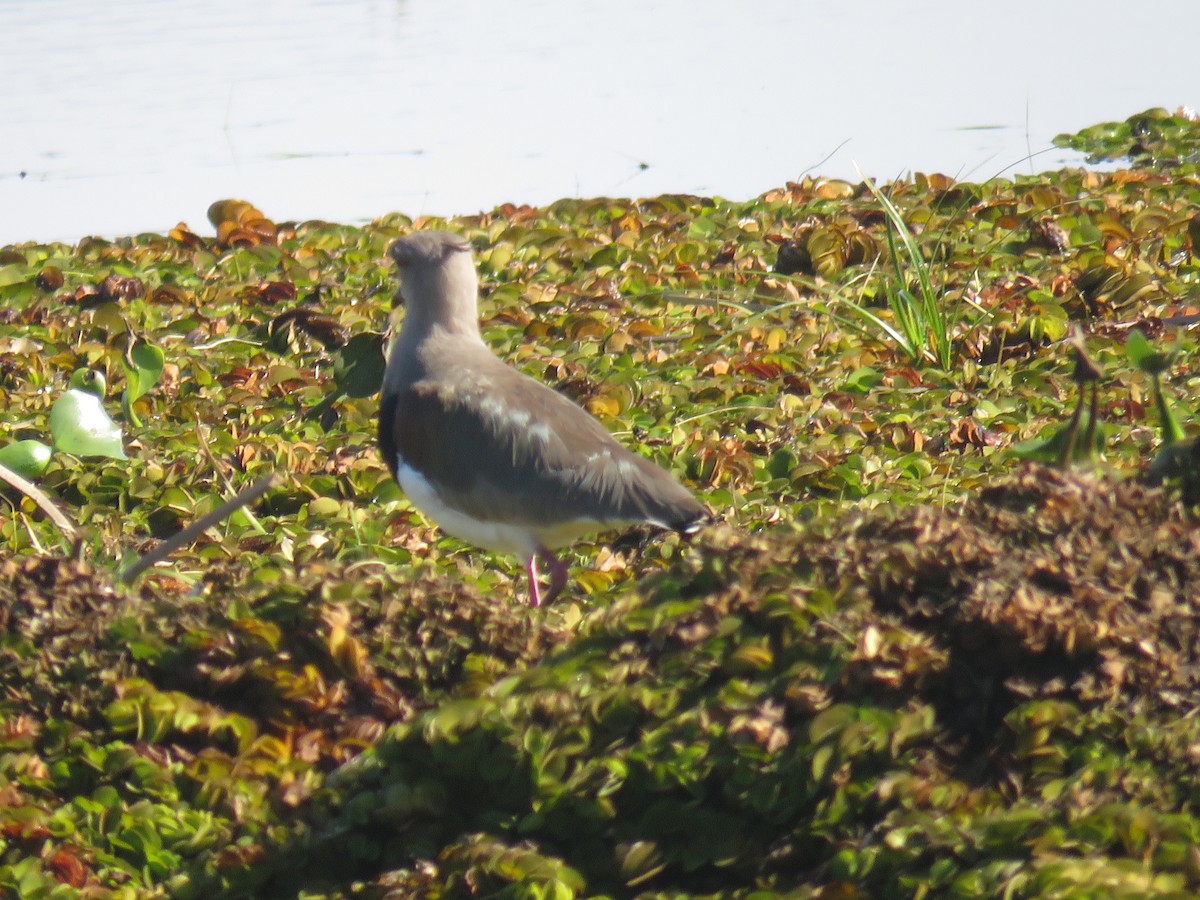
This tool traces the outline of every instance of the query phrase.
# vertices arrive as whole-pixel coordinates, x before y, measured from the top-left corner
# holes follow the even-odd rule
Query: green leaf
[[[798,465],[799,461],[795,453],[790,448],[782,447],[774,452],[768,460],[766,469],[773,478],[785,478],[789,476],[794,468]]]
[[[854,371],[848,376],[844,385],[844,390],[866,393],[873,387],[881,383],[883,376],[877,369],[870,367],[863,367]]]
[[[69,382],[69,388],[89,393],[101,399],[106,395],[107,381],[103,372],[85,368],[81,368],[74,371]]]
[[[1143,372],[1151,376],[1156,406],[1159,413],[1163,444],[1168,445],[1184,439],[1185,433],[1177,418],[1171,409],[1162,390],[1159,376],[1168,369],[1174,354],[1156,351],[1141,331],[1134,328],[1126,338],[1125,348],[1127,357]]]
[[[1011,452],[1021,459],[1036,460],[1049,463],[1058,462],[1069,441],[1071,422],[1053,424],[1036,437],[1012,445]],[[1098,421],[1092,432],[1092,447],[1087,447],[1085,441],[1077,439],[1068,462],[1084,462],[1103,452],[1106,441],[1106,430],[1104,424]],[[1076,435],[1083,435],[1088,431],[1091,415],[1086,409],[1081,412],[1079,421],[1076,426]]]
[[[133,409],[133,404],[140,398],[148,393],[160,380],[165,363],[165,355],[159,347],[150,344],[139,338],[131,346],[123,359],[126,375],[126,388],[122,396],[122,410],[126,417],[134,427],[141,427],[141,423]]]
[[[1159,414],[1163,445],[1169,445],[1184,440],[1186,435],[1182,426],[1170,406],[1162,389],[1161,382],[1156,373],[1153,377],[1153,390],[1157,409]]]
[[[54,449],[84,457],[105,457],[117,459],[127,458],[123,450],[121,429],[106,412],[100,399],[92,393],[73,387],[55,401],[50,414],[50,426]]]
[[[1147,374],[1156,375],[1164,371],[1169,367],[1171,355],[1156,351],[1139,329],[1133,329],[1127,336],[1125,344],[1126,355],[1134,365]]]
[[[35,277],[35,273],[27,265],[20,263],[14,263],[6,265],[0,265],[0,288],[6,287],[30,281]]]
[[[160,348],[140,339],[130,348],[125,360],[128,385],[126,391],[127,401],[130,405],[152,390],[161,378],[165,363],[165,355]]]
[[[44,473],[50,461],[53,452],[51,447],[39,441],[30,439],[14,442],[0,448],[0,464],[26,479],[36,479]]]
[[[339,350],[335,367],[337,385],[340,391],[348,397],[357,398],[369,397],[381,390],[385,361],[382,351],[382,336],[374,332],[365,332],[356,335]]]

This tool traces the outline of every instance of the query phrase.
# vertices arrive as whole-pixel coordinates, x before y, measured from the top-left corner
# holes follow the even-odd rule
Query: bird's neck
[[[404,385],[410,385],[445,370],[447,365],[453,365],[481,353],[491,356],[474,320],[471,328],[447,326],[440,322],[426,323],[407,319],[389,348],[384,388],[386,394]]]
[[[446,333],[467,337],[479,337],[477,302],[479,291],[477,276],[468,259],[463,259],[462,264],[445,266],[425,276],[428,280],[413,281],[411,302],[406,302],[406,316],[411,316],[412,324],[420,329],[418,333],[428,333],[437,328]],[[408,297],[408,284],[406,280],[403,292]]]
[[[421,345],[440,345],[446,342],[461,343],[484,344],[478,323],[474,318],[457,317],[451,316],[426,318],[419,313],[407,313],[398,337],[398,346],[406,349],[410,352],[418,351]]]

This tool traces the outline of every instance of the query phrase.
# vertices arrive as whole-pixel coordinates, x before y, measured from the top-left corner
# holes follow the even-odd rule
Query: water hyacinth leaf
[[[10,443],[0,448],[0,464],[26,479],[36,479],[44,473],[52,456],[52,448],[40,441],[28,439]]]
[[[26,265],[18,263],[6,265],[0,265],[0,288],[8,287],[13,285],[25,283],[33,278],[34,274]]]
[[[136,401],[153,389],[161,378],[165,363],[165,355],[160,348],[138,338],[129,348],[124,359],[126,378],[126,388],[122,396],[122,408],[125,415],[134,427],[141,427],[141,423],[134,411],[133,406]]]
[[[869,367],[863,367],[850,373],[844,386],[847,391],[866,393],[882,381],[883,375],[876,369]]]
[[[81,368],[74,371],[67,387],[90,393],[101,399],[106,395],[107,387],[107,381],[103,372],[91,369]]]
[[[54,449],[83,457],[105,457],[117,459],[127,458],[122,445],[122,431],[105,410],[101,400],[94,393],[77,388],[71,388],[55,401],[50,414],[50,427]]]
[[[1064,452],[1070,438],[1071,422],[1053,424],[1042,434],[1030,439],[1014,444],[1011,448],[1012,453],[1019,458],[1050,463],[1056,462]],[[1083,440],[1077,441],[1070,453],[1071,459],[1067,462],[1082,462],[1092,459],[1103,452],[1106,440],[1106,430],[1102,421],[1098,421],[1095,427],[1091,428],[1091,414],[1085,408],[1081,413],[1075,428],[1077,434],[1086,434],[1090,432],[1092,436],[1091,447]]]
[[[125,357],[126,374],[129,380],[126,390],[127,402],[131,404],[152,390],[161,378],[165,363],[165,355],[162,349],[139,338],[130,348]]]
[[[1126,353],[1131,362],[1151,377],[1155,402],[1159,416],[1162,441],[1165,446],[1185,439],[1186,435],[1182,426],[1163,393],[1160,377],[1170,366],[1174,354],[1156,351],[1139,329],[1133,329],[1126,338]]]
[[[1132,329],[1126,339],[1125,346],[1126,354],[1130,361],[1142,371],[1151,375],[1159,375],[1169,367],[1171,355],[1156,351],[1153,346],[1139,329]]]
[[[1200,126],[1193,111],[1181,108],[1173,114],[1162,108],[1153,108],[1131,116],[1123,122],[1107,122],[1088,127],[1076,133],[1056,135],[1053,142],[1056,146],[1070,148],[1086,154],[1090,163],[1127,157],[1136,168],[1160,169],[1195,161],[1200,154]]]
[[[787,478],[799,463],[799,459],[791,449],[786,447],[781,447],[775,451],[767,461],[766,470],[773,478]]]
[[[7,551],[0,594],[31,601],[7,620],[3,743],[9,776],[0,896],[126,891],[183,896],[453,896],[794,896],[831,888],[853,896],[1196,894],[1200,870],[1190,748],[1199,747],[1193,598],[1199,595],[1192,517],[1172,491],[1140,486],[1159,423],[1143,373],[1115,343],[1129,328],[1112,321],[1087,329],[1107,381],[1073,375],[1049,341],[1076,320],[1135,294],[1150,343],[1182,362],[1193,295],[1200,183],[1077,171],[971,185],[918,174],[885,191],[917,242],[940,296],[974,313],[953,323],[954,367],[938,372],[924,343],[911,361],[902,331],[922,297],[899,232],[888,245],[884,208],[863,186],[808,179],[744,204],[702,198],[578,201],[415,225],[452,228],[483,250],[485,334],[499,354],[583,402],[615,400],[619,439],[678,473],[708,473],[694,488],[738,533],[716,528],[689,539],[604,536],[574,549],[568,602],[533,612],[518,602],[524,572],[501,554],[466,552],[413,510],[373,449],[378,401],[345,397],[333,336],[380,328],[394,280],[380,258],[415,222],[398,213],[363,228],[297,222],[256,247],[249,208],[229,206],[228,247],[191,234],[0,250],[0,263],[94,287],[111,273],[158,285],[144,301],[101,304],[26,280],[0,290],[0,393],[8,404],[3,438],[40,437],[64,366],[118,367],[130,331],[159,347],[194,346],[180,390],[143,395],[137,439],[155,452],[135,465],[48,466],[43,489],[75,507],[91,572],[74,559],[41,559],[48,526],[9,489],[0,516]],[[287,469],[290,484],[255,507],[271,537],[253,533],[245,510],[146,573],[135,604],[111,602],[111,561],[132,567],[150,537],[165,538],[220,503],[224,476],[252,479],[270,467]],[[1091,405],[1095,383],[1108,436],[1106,469],[1081,473],[1018,463],[1004,446],[1054,429]],[[262,344],[283,277],[306,291],[302,340]],[[1070,262],[1026,243],[1024,228],[1051,215],[1070,231]],[[816,282],[807,242],[821,231],[875,248],[829,245],[832,281]],[[1184,500],[1200,498],[1196,442],[1170,451]],[[1109,262],[1097,297],[1080,296],[1072,274]],[[1182,401],[1196,374],[1181,363],[1162,387]],[[1081,412],[1076,436],[1047,459],[1075,456],[1092,440]],[[1080,714],[1063,720],[1043,699],[1076,698]],[[762,272],[776,251],[800,277]],[[17,885],[25,859],[44,882]],[[1144,270],[1166,294],[1145,291]]]
[[[378,392],[382,383],[385,361],[382,350],[383,338],[379,333],[365,332],[354,336],[339,350],[335,367],[338,389],[349,398],[368,398]]]
[[[1186,434],[1182,426],[1167,400],[1158,377],[1154,377],[1154,393],[1156,405],[1159,414],[1162,440],[1164,445],[1170,445],[1182,441],[1186,438]]]

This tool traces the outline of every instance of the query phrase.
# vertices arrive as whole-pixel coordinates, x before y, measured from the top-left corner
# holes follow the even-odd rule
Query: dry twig
[[[266,492],[278,486],[284,477],[277,471],[240,492],[236,496],[222,504],[208,514],[157,546],[122,573],[121,581],[126,584],[130,584],[143,572],[194,540],[207,529],[219,523],[239,509],[252,503]]]
[[[74,524],[58,508],[51,499],[34,484],[5,466],[0,465],[0,479],[30,498],[45,514],[68,540],[74,539],[76,531]]]

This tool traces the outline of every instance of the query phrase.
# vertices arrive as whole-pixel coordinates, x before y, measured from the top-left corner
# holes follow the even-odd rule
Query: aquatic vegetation
[[[245,200],[212,205],[213,238],[180,224],[168,234],[0,247],[0,462],[17,461],[74,530],[71,541],[28,494],[3,486],[0,512],[0,892],[28,897],[769,896],[1193,895],[1198,889],[1196,596],[1200,596],[1194,413],[1200,192],[1186,124],[1150,114],[1104,133],[1154,134],[1154,153],[1114,172],[1068,170],[974,184],[921,173],[880,188],[812,177],[740,202],[689,196],[571,200],[447,219],[390,214],[365,227],[272,221]],[[596,413],[630,445],[690,482],[724,522],[692,543],[638,532],[573,549],[576,577],[562,602],[535,613],[516,602],[521,572],[440,534],[405,502],[375,451],[376,397],[393,287],[386,246],[412,227],[452,227],[479,251],[484,335],[503,355]],[[102,374],[112,388],[102,405],[127,459],[41,450],[76,370]],[[282,481],[125,586],[120,580],[150,548],[275,472]],[[901,290],[923,303],[922,271],[945,316],[905,336]],[[1020,461],[1017,450],[1031,439],[1050,464]],[[847,314],[846,297],[876,319]]]
[[[861,303],[842,297],[842,303],[859,319],[889,338],[918,366],[929,360],[947,371],[953,363],[954,341],[963,300],[961,294],[951,302],[935,284],[930,265],[923,254],[903,217],[889,199],[868,178],[864,183],[883,209],[886,216],[886,240],[891,267],[883,276],[883,291],[891,320],[876,314]]]

